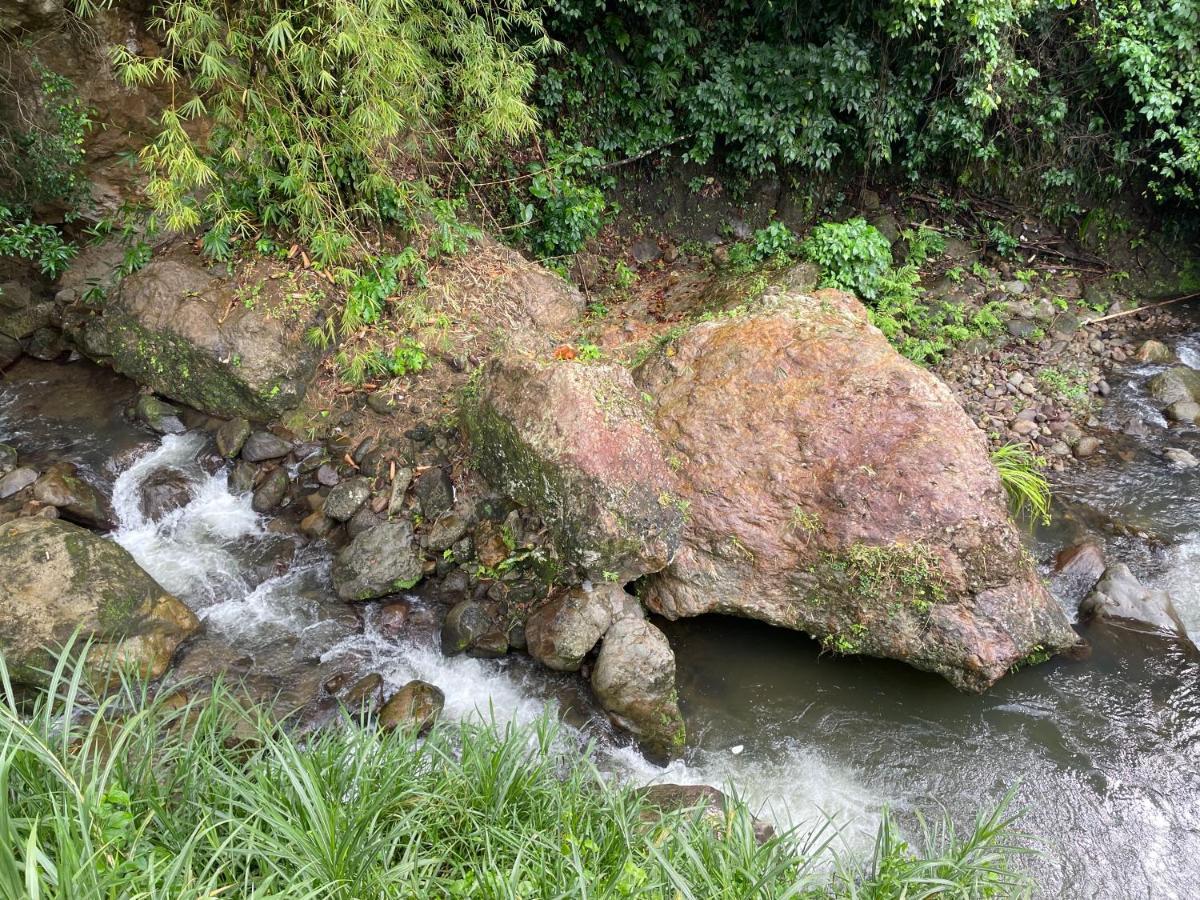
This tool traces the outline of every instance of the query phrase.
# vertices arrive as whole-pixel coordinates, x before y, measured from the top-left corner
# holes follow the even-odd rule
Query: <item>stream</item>
[[[304,706],[311,722],[337,714],[320,684],[331,677],[380,672],[389,692],[415,677],[433,682],[446,692],[445,716],[531,722],[554,704],[574,735],[596,739],[601,766],[636,782],[708,783],[735,791],[779,826],[838,827],[837,845],[867,849],[885,805],[911,826],[915,810],[935,817],[944,811],[965,827],[975,812],[1013,789],[1024,827],[1044,853],[1030,862],[1047,897],[1180,898],[1196,896],[1200,875],[1200,653],[1179,641],[1108,623],[1081,627],[1093,650],[1085,661],[1058,660],[1015,673],[982,697],[959,693],[940,679],[888,661],[823,656],[816,641],[749,621],[713,617],[662,625],[677,654],[679,691],[691,738],[686,758],[664,768],[651,763],[610,732],[576,676],[556,675],[515,654],[500,661],[443,657],[438,648],[436,607],[415,595],[407,628],[397,637],[382,627],[376,605],[353,609],[337,600],[328,582],[329,553],[318,544],[301,545],[251,510],[249,496],[230,493],[227,469],[212,465],[207,432],[154,437],[122,418],[137,388],[84,360],[58,365],[24,359],[0,380],[0,437],[33,464],[68,458],[111,495],[120,525],[112,537],[204,620],[206,629],[184,649],[171,680],[225,673],[261,694]],[[1200,454],[1200,428],[1169,429],[1146,394],[1145,383],[1161,366],[1135,366],[1114,374],[1112,393],[1101,417],[1119,431],[1134,417],[1147,423],[1144,433],[1107,441],[1102,462],[1068,471],[1056,482],[1056,523],[1030,535],[1030,549],[1040,561],[1087,534],[1103,539],[1109,562],[1125,561],[1145,584],[1170,590],[1192,638],[1200,641],[1200,469],[1176,469],[1161,454],[1168,445]],[[142,514],[141,487],[165,470],[188,484],[190,501],[155,521]],[[1200,333],[1170,342],[1185,363],[1200,368]],[[1056,578],[1050,587],[1074,618],[1080,587]]]

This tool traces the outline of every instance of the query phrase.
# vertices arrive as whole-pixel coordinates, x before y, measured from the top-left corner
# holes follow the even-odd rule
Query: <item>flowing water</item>
[[[410,626],[400,639],[384,635],[374,606],[352,608],[337,601],[329,587],[327,551],[302,545],[252,512],[248,496],[230,493],[226,470],[213,465],[203,432],[154,439],[121,418],[135,390],[128,383],[84,362],[53,366],[26,360],[0,381],[0,436],[35,464],[69,458],[112,495],[120,526],[113,538],[202,617],[207,627],[182,656],[173,678],[226,673],[267,696],[277,696],[317,718],[335,711],[318,686],[332,674],[380,672],[390,689],[419,677],[445,690],[447,716],[530,721],[552,703],[581,734],[598,737],[602,763],[625,778],[731,786],[776,823],[806,827],[832,821],[841,829],[838,842],[861,848],[870,838],[885,804],[902,813],[948,811],[960,824],[1011,789],[1045,855],[1034,864],[1047,897],[1184,898],[1200,894],[1200,654],[1192,646],[1126,627],[1084,626],[1094,652],[1084,662],[1056,661],[1014,674],[984,696],[961,695],[940,680],[894,663],[824,656],[811,639],[751,622],[716,618],[663,624],[677,653],[680,691],[692,743],[685,759],[665,768],[652,765],[608,731],[575,677],[552,674],[517,656],[498,661],[443,657],[436,647],[436,615],[416,596]],[[1111,442],[1103,464],[1072,473],[1059,484],[1060,524],[1031,537],[1033,552],[1045,557],[1085,532],[1104,536],[1110,560],[1124,560],[1149,584],[1171,590],[1193,638],[1200,639],[1200,517],[1195,506],[1200,470],[1176,470],[1160,454],[1167,445],[1200,452],[1200,430],[1167,428],[1145,393],[1145,381],[1162,367],[1140,367],[1123,373],[1103,414],[1118,429],[1134,416],[1149,422],[1144,435]],[[165,472],[189,486],[190,502],[152,522],[141,511],[141,485]],[[1080,598],[1078,586],[1059,581],[1051,585],[1072,616]],[[1184,361],[1200,367],[1200,336],[1177,342]]]

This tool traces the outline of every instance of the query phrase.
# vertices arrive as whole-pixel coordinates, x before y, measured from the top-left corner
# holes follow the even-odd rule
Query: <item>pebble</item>
[[[1171,464],[1180,468],[1194,468],[1200,465],[1200,461],[1191,453],[1184,449],[1171,447],[1164,450],[1164,455]]]
[[[1089,435],[1079,439],[1074,448],[1074,454],[1077,459],[1084,459],[1089,458],[1094,455],[1099,449],[1102,443],[1096,438]]]

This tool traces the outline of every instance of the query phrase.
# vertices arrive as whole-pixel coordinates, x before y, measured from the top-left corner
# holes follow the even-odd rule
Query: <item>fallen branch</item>
[[[1193,299],[1200,298],[1200,291],[1188,294],[1136,308],[1115,313],[1091,320],[1086,324],[1094,324],[1130,315],[1147,310],[1174,304]]]

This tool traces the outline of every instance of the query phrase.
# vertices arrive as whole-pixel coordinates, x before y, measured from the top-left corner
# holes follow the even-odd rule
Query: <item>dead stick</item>
[[[1170,305],[1192,299],[1200,298],[1200,292],[1196,292],[1163,301],[1136,308],[1115,313],[1091,320],[1086,324],[1095,324],[1155,308]]]

